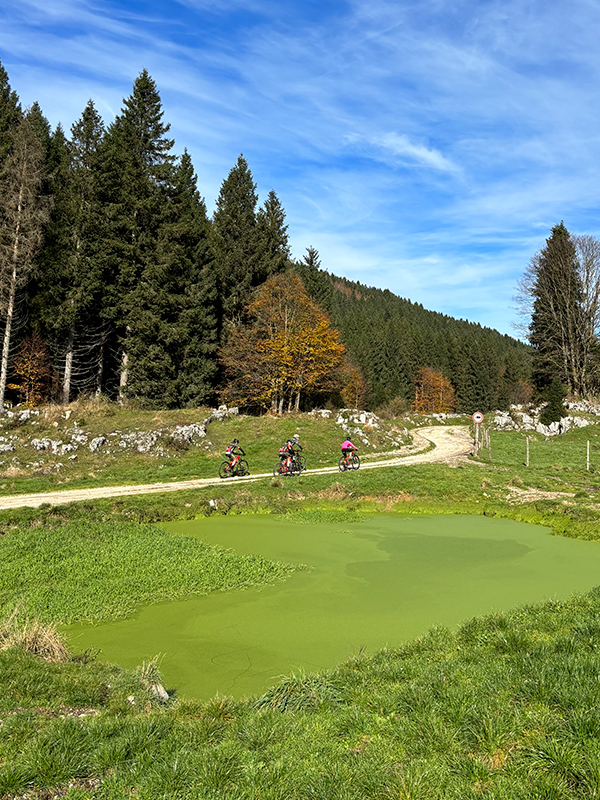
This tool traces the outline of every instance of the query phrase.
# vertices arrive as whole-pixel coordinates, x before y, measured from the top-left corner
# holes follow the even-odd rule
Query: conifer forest
[[[291,255],[284,208],[273,190],[261,205],[249,165],[241,154],[222,183],[213,215],[209,217],[188,151],[178,152],[171,137],[156,83],[142,70],[116,118],[107,126],[90,100],[68,132],[59,124],[53,131],[38,104],[24,109],[0,64],[0,304],[3,336],[0,370],[0,402],[70,402],[82,394],[100,394],[150,407],[190,407],[227,401],[254,411],[304,409],[329,403],[378,408],[390,403],[405,409],[442,386],[443,404],[423,411],[487,411],[529,399],[531,392],[531,347],[491,329],[428,310],[410,300],[330,274],[312,245],[299,259]]]

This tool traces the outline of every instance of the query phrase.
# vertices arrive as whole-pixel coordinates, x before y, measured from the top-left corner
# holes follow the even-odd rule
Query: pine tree
[[[552,422],[559,422],[562,418],[565,412],[564,401],[566,395],[566,391],[564,386],[561,382],[559,378],[555,377],[545,391],[545,399],[548,401],[546,407],[540,416],[540,422],[549,426]]]
[[[109,225],[104,258],[109,269],[106,313],[119,331],[121,356],[119,387],[120,395],[142,395],[154,383],[147,371],[149,363],[153,364],[153,372],[165,370],[171,375],[168,355],[163,352],[160,344],[154,343],[149,353],[143,344],[157,332],[157,323],[152,308],[164,309],[165,298],[153,276],[156,271],[158,236],[172,181],[174,156],[170,153],[174,141],[166,137],[170,126],[164,123],[162,105],[156,85],[145,69],[134,82],[132,94],[124,100],[124,107],[106,133],[103,151],[103,167],[101,179],[101,197]]]
[[[323,308],[329,313],[332,313],[332,307],[333,289],[331,281],[328,274],[322,269],[319,253],[316,248],[309,246],[301,260],[295,263],[294,267],[304,284],[310,296]]]
[[[251,290],[262,283],[265,277],[261,259],[259,234],[257,228],[256,207],[257,201],[256,186],[245,158],[240,154],[236,164],[222,184],[213,217],[212,237],[220,303],[225,319],[230,321],[238,319],[250,298]]]
[[[290,251],[287,231],[288,227],[285,223],[285,213],[280,201],[275,192],[271,190],[263,206],[259,210],[257,217],[257,233],[259,242],[261,266],[260,273],[258,278],[261,282],[270,276],[285,271],[290,265]]]
[[[137,335],[132,338],[132,359],[136,365],[135,378],[135,393],[153,405],[166,406],[197,405],[207,401],[213,391],[213,380],[216,369],[216,320],[214,309],[216,290],[209,243],[209,226],[204,201],[199,197],[193,166],[188,153],[184,153],[173,174],[173,180],[158,236],[156,262],[148,266],[144,272],[143,286],[137,294],[137,305],[131,319]]]
[[[531,288],[533,307],[529,329],[529,340],[534,349],[534,381],[538,390],[544,390],[556,376],[576,394],[585,393],[587,389],[585,382],[585,353],[582,343],[583,317],[582,306],[583,289],[578,271],[575,249],[568,231],[562,222],[553,228],[544,248],[530,262]]]
[[[102,369],[103,322],[101,317],[104,279],[102,261],[98,255],[103,229],[103,217],[97,196],[100,156],[104,127],[93,103],[89,101],[80,119],[72,126],[70,143],[66,141],[60,126],[54,133],[51,140],[50,175],[55,202],[40,261],[40,278],[36,293],[37,317],[54,338],[63,383],[62,402],[69,403],[73,382],[79,389],[98,390],[98,377]]]

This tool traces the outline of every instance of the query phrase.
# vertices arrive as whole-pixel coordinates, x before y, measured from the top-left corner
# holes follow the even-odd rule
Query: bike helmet
[[[298,440],[300,439],[298,438],[300,438],[298,433],[297,433],[293,435],[293,439]]]
[[[233,440],[233,444],[237,445],[239,444],[239,440],[237,438]]]

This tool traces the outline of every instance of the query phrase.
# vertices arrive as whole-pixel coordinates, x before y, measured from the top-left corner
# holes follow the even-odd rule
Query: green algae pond
[[[562,599],[600,584],[600,543],[553,537],[546,528],[506,520],[463,516],[414,516],[308,512],[300,515],[222,516],[162,524],[162,528],[245,553],[256,553],[268,558],[308,566],[278,584],[145,606],[130,618],[92,626],[78,624],[66,628],[76,649],[101,648],[102,658],[129,668],[160,654],[165,685],[182,697],[208,698],[218,694],[238,697],[259,693],[295,669],[314,671],[332,667],[357,652],[397,646],[440,624],[453,628],[473,616],[552,598]]]

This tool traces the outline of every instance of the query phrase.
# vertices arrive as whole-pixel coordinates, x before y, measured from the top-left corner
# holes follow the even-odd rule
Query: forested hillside
[[[331,275],[319,268],[318,254],[310,248],[307,255],[296,267],[308,290],[329,314],[333,325],[341,331],[349,356],[361,369],[368,387],[368,400],[371,405],[379,405],[399,396],[413,401],[416,375],[424,365],[438,371],[449,379],[455,390],[458,410],[467,411],[477,408],[488,410],[524,399],[530,372],[529,348],[510,337],[488,328],[424,309],[421,305],[399,297],[389,291],[372,288]]]
[[[188,152],[176,155],[155,81],[143,70],[115,119],[106,126],[91,100],[67,134],[60,124],[53,131],[37,103],[24,110],[0,64],[0,282],[3,331],[0,377],[0,400],[33,404],[46,400],[67,403],[83,393],[105,395],[154,407],[194,406],[224,398],[251,408],[283,411],[329,401],[376,407],[395,399],[408,406],[415,399],[415,386],[446,387],[445,402],[427,410],[489,410],[527,396],[529,372],[528,349],[517,341],[489,329],[426,310],[387,291],[365,287],[321,270],[317,251],[312,248],[297,262],[290,252],[284,209],[273,189],[261,207],[250,168],[242,154],[223,181],[214,214],[209,218]],[[304,284],[288,277],[294,271]]]

